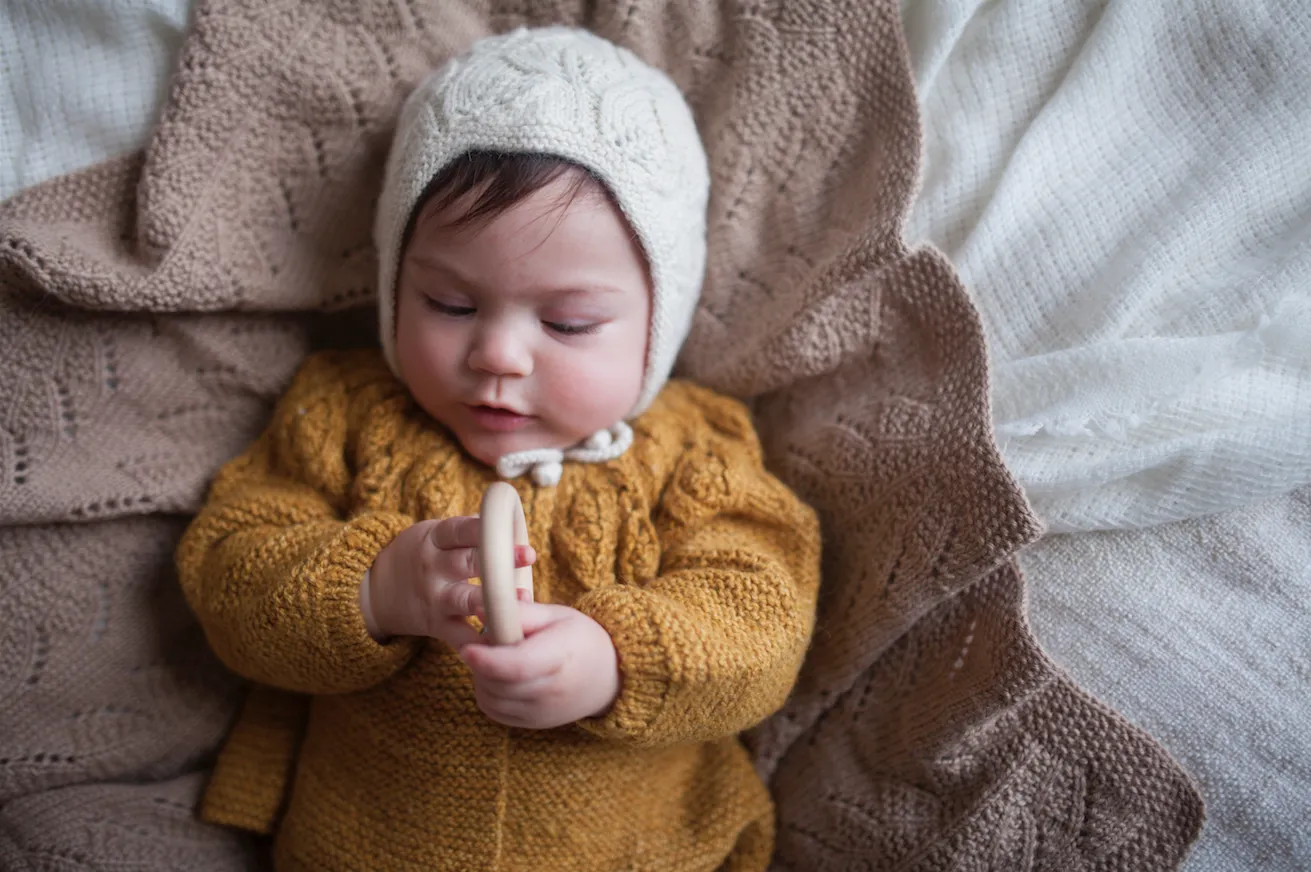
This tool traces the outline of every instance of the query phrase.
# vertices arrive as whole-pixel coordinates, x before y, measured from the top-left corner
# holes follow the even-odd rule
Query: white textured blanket
[[[1140,527],[1236,507],[1311,482],[1311,87],[1311,20],[1304,0],[1126,0],[1054,4],[1041,0],[905,0],[903,6],[925,123],[926,171],[907,237],[929,239],[946,252],[970,289],[985,323],[991,359],[994,420],[1004,456],[1042,519],[1055,531]]]
[[[1021,561],[1028,577],[1030,617],[1036,634],[1050,655],[1086,687],[1159,739],[1196,780],[1207,805],[1207,822],[1184,867],[1185,872],[1239,872],[1311,869],[1311,735],[1305,726],[1311,723],[1311,488],[1234,511],[1153,528],[1048,537],[1030,549]]]
[[[181,44],[191,8],[191,0],[0,0],[0,201],[27,186],[142,147],[164,98],[175,54]]]
[[[1037,0],[907,0],[905,10],[926,125],[926,177],[911,229],[947,250],[972,288],[992,342],[994,410],[1006,457],[1048,523],[1058,529],[1140,525],[1217,510],[1310,480],[1307,302],[1311,281],[1311,95],[1296,90],[1311,78],[1311,36],[1299,0],[1244,3],[1197,2],[1048,4]],[[1188,868],[1206,872],[1311,865],[1311,848],[1296,825],[1310,810],[1295,805],[1309,747],[1288,724],[1304,721],[1307,663],[1278,656],[1310,631],[1304,596],[1311,581],[1289,556],[1298,539],[1284,515],[1307,502],[1288,498],[1240,514],[1142,533],[1055,537],[1030,555],[1033,620],[1041,639],[1084,683],[1161,738],[1201,783],[1212,815]],[[144,143],[188,16],[191,0],[0,0],[0,174],[0,195]],[[1282,677],[1292,689],[1256,704],[1250,684]],[[1162,625],[1180,628],[1174,648],[1145,648]],[[1261,628],[1262,646],[1244,647],[1242,627]]]

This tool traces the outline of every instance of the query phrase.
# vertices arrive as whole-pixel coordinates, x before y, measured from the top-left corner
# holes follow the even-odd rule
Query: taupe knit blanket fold
[[[954,271],[935,251],[908,251],[899,233],[918,178],[919,123],[896,0],[358,0],[201,0],[155,135],[144,152],[33,188],[0,207],[0,868],[250,869],[258,849],[243,836],[198,824],[189,812],[242,689],[209,654],[171,576],[171,548],[217,466],[252,440],[302,355],[329,334],[369,341],[375,262],[368,229],[392,124],[404,95],[427,70],[480,35],[522,24],[569,23],[587,26],[667,69],[692,100],[714,168],[709,274],[680,373],[753,402],[772,467],[820,511],[827,543],[820,623],[800,684],[787,707],[748,738],[779,803],[778,869],[1152,870],[1177,868],[1201,823],[1201,802],[1191,782],[1152,740],[1075,688],[1038,650],[1024,619],[1023,585],[1011,558],[1038,530],[991,442],[981,328]]]

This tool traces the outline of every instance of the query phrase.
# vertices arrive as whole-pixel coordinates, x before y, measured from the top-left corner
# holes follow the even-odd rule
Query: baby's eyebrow
[[[407,259],[412,263],[431,271],[439,272],[463,284],[472,284],[464,276],[444,262],[421,254],[410,254]]]
[[[535,292],[536,294],[549,299],[595,295],[617,295],[623,293],[620,289],[607,285],[585,284],[578,284],[553,288],[547,287]]]

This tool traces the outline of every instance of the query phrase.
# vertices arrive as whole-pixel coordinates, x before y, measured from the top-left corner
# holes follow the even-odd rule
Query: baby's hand
[[[491,719],[509,726],[544,730],[605,713],[618,695],[620,682],[616,650],[607,631],[597,621],[570,607],[546,604],[520,603],[525,640],[513,645],[494,646],[475,642],[461,647],[460,656],[473,672],[478,707]]]
[[[477,552],[480,526],[477,516],[464,516],[417,523],[402,532],[380,553],[360,586],[359,603],[369,634],[379,641],[402,635],[436,638],[457,649],[478,639],[478,632],[464,620],[482,609],[482,589],[467,580],[480,574]],[[536,559],[532,548],[527,546],[516,547],[515,566],[530,566]]]

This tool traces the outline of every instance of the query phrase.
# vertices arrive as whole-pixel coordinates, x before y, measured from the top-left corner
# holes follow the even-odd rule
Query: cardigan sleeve
[[[278,404],[267,430],[247,451],[221,469],[213,482],[205,505],[186,531],[176,552],[180,584],[214,651],[233,671],[261,684],[309,694],[345,693],[371,687],[400,669],[416,652],[418,641],[404,638],[382,646],[368,635],[358,605],[358,585],[380,551],[414,520],[402,513],[370,510],[346,516],[353,476],[353,443],[369,410],[395,392],[386,373],[358,354],[334,353],[309,357]]]
[[[662,554],[658,574],[644,583],[620,583],[589,591],[575,606],[607,629],[618,653],[622,690],[608,713],[578,724],[593,734],[618,741],[649,746],[711,740],[745,731],[782,707],[797,677],[813,630],[820,573],[820,537],[816,514],[763,467],[759,446],[741,408],[737,425],[682,452],[656,514]]]

